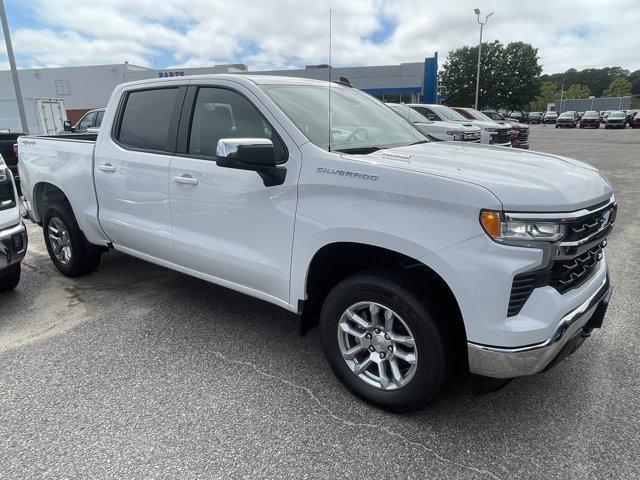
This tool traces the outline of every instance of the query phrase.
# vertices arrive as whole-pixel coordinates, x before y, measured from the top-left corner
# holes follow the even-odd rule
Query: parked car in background
[[[579,121],[578,117],[577,112],[573,111],[567,111],[560,114],[557,119],[555,125],[556,128],[564,127],[567,128],[575,128]]]
[[[609,110],[602,112],[602,123],[606,123],[606,121],[609,115],[615,111],[613,110]]]
[[[229,74],[139,81],[115,86],[96,141],[72,138],[27,136],[20,139],[20,169],[29,217],[43,227],[44,242],[54,265],[63,275],[76,277],[96,270],[104,250],[113,249],[258,298],[300,315],[304,326],[321,322],[320,339],[327,361],[339,379],[356,394],[381,407],[397,411],[415,410],[433,401],[456,370],[463,368],[477,375],[505,379],[543,372],[579,347],[603,321],[612,292],[606,258],[602,253],[615,220],[617,207],[610,183],[594,167],[565,157],[484,146],[431,141],[373,96],[339,84],[331,87],[331,112],[327,100],[327,82],[289,77]]]
[[[13,174],[16,183],[19,188],[18,165],[17,138],[25,133],[20,132],[15,132],[5,131],[0,133],[0,155],[4,160],[5,164]]]
[[[577,112],[578,121],[579,120],[583,117],[583,116],[585,112]]]
[[[605,129],[614,128],[622,128],[622,129],[626,128],[626,114],[621,111],[612,111],[605,119]]]
[[[627,124],[632,125],[633,120],[639,111],[640,110],[630,110],[626,111],[626,120]]]
[[[596,128],[596,129],[600,127],[600,119],[598,111],[586,111],[580,120],[579,125],[578,123],[579,128]]]
[[[640,128],[640,112],[638,112],[634,117],[631,123],[631,127],[635,129],[636,128]]]
[[[505,118],[502,114],[494,111],[484,111],[479,113],[497,122],[501,122],[510,125],[512,129],[511,146],[515,148],[529,149],[529,128],[527,125],[520,122],[514,118],[508,117]]]
[[[516,118],[511,116],[506,116],[498,112],[494,111],[482,111],[481,113],[490,119],[494,121],[502,122],[506,121],[511,122],[519,122],[521,121]]]
[[[553,111],[548,111],[544,114],[543,123],[548,124],[554,124],[557,120],[558,116],[557,112]]]
[[[469,123],[463,124],[464,123],[445,121],[434,121],[430,120],[414,109],[404,104],[387,103],[388,106],[402,117],[411,123],[422,132],[435,139],[445,141],[455,141],[479,143],[481,138],[481,129]]]
[[[543,119],[543,113],[541,112],[529,112],[528,117],[528,123],[531,124],[538,124],[542,123]]]
[[[59,133],[91,133],[93,129],[96,133],[102,122],[105,110],[104,107],[99,109],[94,109],[89,111],[72,127],[69,121],[64,121],[64,131]]]
[[[510,135],[511,137],[510,128],[506,125],[501,125],[491,120],[477,120],[467,118],[451,108],[443,105],[429,104],[407,104],[409,106],[433,121],[447,121],[462,124],[470,124],[481,128],[481,143],[509,147],[511,146]]]
[[[21,273],[21,262],[27,252],[27,233],[20,214],[18,196],[12,174],[0,154],[0,292],[5,292],[13,289],[19,284]]]

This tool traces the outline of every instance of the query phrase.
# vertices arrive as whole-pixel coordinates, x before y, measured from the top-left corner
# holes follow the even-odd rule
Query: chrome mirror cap
[[[257,145],[269,145],[273,147],[273,143],[270,139],[258,138],[223,138],[218,141],[216,152],[217,157],[225,158],[237,156],[238,147],[242,145],[250,146]]]

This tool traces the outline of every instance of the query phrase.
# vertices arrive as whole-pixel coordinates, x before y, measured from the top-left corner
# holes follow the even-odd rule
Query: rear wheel
[[[70,205],[66,202],[59,205],[53,205],[49,206],[44,217],[43,228],[44,239],[50,258],[58,270],[64,275],[70,277],[81,276],[92,272],[100,265],[101,251],[92,251],[77,223]]]
[[[444,337],[436,317],[438,310],[431,305],[419,290],[399,276],[386,272],[375,271],[351,276],[339,283],[327,296],[321,312],[322,344],[325,355],[334,372],[349,389],[363,398],[383,408],[394,411],[409,411],[419,409],[431,402],[443,388],[449,364],[445,351]]]
[[[0,292],[4,292],[12,290],[16,288],[19,283],[21,276],[21,264],[17,263],[8,267],[4,271],[0,271]]]

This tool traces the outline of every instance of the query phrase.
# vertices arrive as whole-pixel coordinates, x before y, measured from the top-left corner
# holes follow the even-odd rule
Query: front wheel
[[[50,257],[57,269],[65,276],[72,277],[84,275],[92,272],[99,266],[101,258],[101,252],[93,252],[88,248],[88,244],[76,221],[73,211],[68,203],[49,206],[44,218],[43,229],[44,240]]]
[[[8,267],[4,271],[0,271],[0,292],[6,292],[12,290],[16,288],[20,281],[21,275],[21,264],[17,263]]]
[[[429,304],[422,292],[401,277],[389,273],[372,271],[352,276],[339,283],[329,294],[324,303],[321,314],[322,343],[325,355],[333,371],[350,390],[368,401],[391,411],[412,411],[423,407],[432,401],[442,389],[450,363],[445,353],[445,341],[436,317],[438,311]]]

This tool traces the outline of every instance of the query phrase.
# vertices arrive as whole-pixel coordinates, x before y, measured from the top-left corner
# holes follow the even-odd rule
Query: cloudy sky
[[[526,41],[538,48],[544,73],[553,73],[572,68],[619,66],[633,70],[640,69],[640,0],[494,0],[329,0],[79,0],[5,0],[18,64],[20,68],[118,63],[124,62],[160,68],[202,66],[224,63],[246,63],[251,70],[294,67],[328,62],[328,10],[333,9],[333,66],[388,64],[420,60],[438,50],[442,60],[448,51],[464,45],[477,43],[478,30],[473,8],[496,12],[485,31],[486,40]],[[8,68],[3,42],[0,48],[0,68]]]

